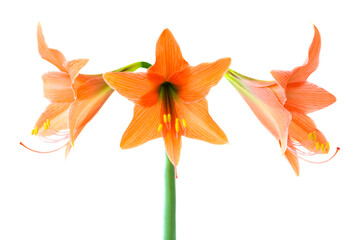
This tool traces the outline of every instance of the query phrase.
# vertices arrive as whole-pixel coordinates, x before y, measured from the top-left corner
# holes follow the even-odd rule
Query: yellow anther
[[[324,151],[324,144],[321,144],[321,151]]]
[[[34,135],[34,129],[32,129],[31,135]]]
[[[168,114],[167,117],[168,122],[171,122],[171,114]]]
[[[179,126],[180,128],[179,124],[179,120],[177,117],[175,123],[175,128],[176,132],[179,132]]]
[[[46,131],[48,128],[47,124],[48,123],[44,122],[43,126]]]
[[[316,134],[315,130],[314,132],[313,130],[313,140],[315,143],[316,140],[316,136],[317,138]]]
[[[167,123],[167,117],[165,113],[163,116],[163,119],[164,123]]]
[[[308,136],[308,139],[311,140],[312,140],[312,133],[310,132]]]
[[[182,123],[184,128],[186,128],[187,125],[185,119],[182,119]]]
[[[50,125],[50,120],[48,118],[46,121],[47,126],[49,127]]]
[[[160,132],[162,131],[163,125],[161,124],[159,124],[157,131]]]
[[[38,129],[37,125],[34,129],[34,134],[37,135],[38,133]]]
[[[319,142],[316,142],[316,150],[319,150],[319,146],[320,146]]]
[[[329,142],[326,143],[326,148],[325,149],[329,150],[330,148]]]

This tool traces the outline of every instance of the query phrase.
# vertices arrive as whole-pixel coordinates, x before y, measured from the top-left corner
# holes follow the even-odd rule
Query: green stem
[[[120,68],[113,71],[114,72],[132,72],[138,69],[139,68],[143,68],[147,69],[152,66],[151,65],[151,64],[146,62],[140,61],[142,62],[137,62]]]
[[[163,235],[163,240],[176,240],[176,200],[175,177],[175,170],[173,165],[166,154],[165,155],[166,157],[165,160],[165,186],[164,212],[164,216]]]

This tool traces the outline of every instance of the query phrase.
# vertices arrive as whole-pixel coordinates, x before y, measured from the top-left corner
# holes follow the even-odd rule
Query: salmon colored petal
[[[38,47],[39,53],[41,57],[54,65],[61,71],[66,72],[66,70],[64,66],[63,65],[66,60],[63,54],[59,51],[55,49],[48,48],[43,35],[41,26],[42,25],[38,24],[37,33]]]
[[[134,115],[132,120],[122,137],[120,147],[124,149],[132,148],[143,144],[148,141],[161,137],[161,134],[158,129],[160,122],[159,118],[160,114],[160,104],[157,104],[150,107],[144,107],[140,105],[135,105],[134,110]]]
[[[289,162],[297,176],[299,176],[299,166],[298,157],[292,152],[288,149],[285,152],[285,156]],[[288,148],[293,148],[294,150],[294,147],[290,144],[292,143],[288,143]]]
[[[305,64],[292,70],[292,74],[289,79],[289,82],[302,82],[306,81],[310,74],[316,70],[319,64],[319,57],[321,45],[321,39],[320,34],[318,30],[314,24],[314,29],[315,31],[313,40],[308,53],[308,58]]]
[[[44,96],[48,99],[53,102],[70,102],[74,101],[74,94],[72,90],[71,83],[71,81],[68,73],[62,72],[48,72],[50,73],[45,73],[42,77],[43,80]]]
[[[41,115],[37,121],[34,127],[38,127],[38,131],[40,135],[45,136],[51,135],[51,132],[47,131],[46,130],[45,132],[43,127],[45,122],[49,119],[52,128],[56,130],[63,130],[68,128],[68,110],[71,103],[51,103]]]
[[[291,75],[291,71],[273,70],[272,69],[271,73],[274,78],[278,84],[280,86],[285,89],[288,83],[288,81]]]
[[[177,166],[179,162],[181,149],[182,146],[181,135],[179,135],[177,136],[174,129],[173,129],[167,133],[166,136],[163,137],[167,154],[170,160],[174,166]]]
[[[155,74],[141,73],[119,72],[108,72],[103,75],[104,79],[109,85],[109,86],[117,91],[122,95],[135,103],[146,102],[142,99],[146,94],[150,94],[145,97],[152,100],[151,104],[147,105],[152,105],[156,103],[158,98],[157,95],[156,86],[158,86],[165,80],[160,76]]]
[[[69,74],[72,82],[74,82],[75,79],[78,75],[81,68],[85,66],[89,60],[87,59],[78,59],[76,60],[68,61],[64,63],[64,66]]]
[[[225,134],[221,129],[210,116],[208,110],[208,104],[206,98],[198,102],[188,104],[179,102],[178,105],[181,110],[181,115],[185,121],[186,127],[184,127],[183,119],[180,119],[180,125],[185,128],[185,132],[184,136],[195,139],[197,139],[208,142],[214,144],[225,144],[229,142]]]
[[[183,57],[179,46],[177,42],[172,34],[169,29],[165,29],[160,36],[157,42],[156,47],[156,61],[153,66],[149,68],[148,72],[157,74],[162,76],[166,79],[173,73],[179,71],[188,66],[188,64]]]
[[[327,141],[325,137],[320,130],[317,129],[315,124],[313,120],[311,118],[304,114],[300,113],[292,112],[292,120],[289,126],[289,136],[290,138],[295,140],[300,143],[307,149],[310,151],[315,151],[317,143],[320,145],[322,144],[326,145]],[[330,150],[328,149],[322,153],[326,153]],[[310,132],[312,136],[309,140]],[[314,136],[314,131],[316,136],[315,138]]]
[[[169,82],[173,83],[178,89],[178,93],[181,99],[186,102],[191,102],[198,101],[204,98],[208,93],[211,88],[217,84],[224,75],[230,66],[231,60],[230,58],[224,58],[212,63],[204,63],[194,67],[189,67],[179,72],[175,73],[169,77]]]
[[[306,113],[310,113],[324,108],[330,105],[336,101],[336,98],[330,93],[314,84],[307,82],[303,83],[295,83],[289,84],[286,91],[287,95],[287,101],[285,106],[288,110],[293,111]]]
[[[113,90],[103,81],[102,77],[98,77],[91,80],[89,80],[78,88],[76,100],[71,105],[69,109],[69,120],[70,140],[73,145],[74,142],[82,130],[86,125],[96,114],[100,109],[113,92]]]

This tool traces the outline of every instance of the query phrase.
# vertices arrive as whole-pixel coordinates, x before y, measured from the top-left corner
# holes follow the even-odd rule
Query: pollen
[[[167,123],[167,117],[165,113],[163,116],[163,119],[164,123]]]
[[[163,125],[161,124],[159,124],[157,131],[160,132],[162,131]]]
[[[321,151],[324,151],[324,144],[321,144]]]
[[[48,118],[46,121],[47,126],[50,127],[50,120]]]
[[[176,118],[175,123],[175,128],[176,132],[179,132],[180,129],[179,120],[180,119]]]
[[[35,130],[33,128],[31,134],[32,135],[34,135]]]
[[[38,127],[37,126],[33,129],[34,133],[32,134],[37,135],[38,133]]]
[[[313,130],[313,140],[315,143],[316,140],[316,136],[317,138],[316,134],[315,130],[314,132]]]
[[[319,142],[316,142],[316,150],[319,150],[320,145]]]
[[[47,122],[44,122],[43,126],[46,131],[48,128]]]
[[[312,133],[313,132],[310,132],[308,136],[308,140],[312,140],[312,136],[313,138]]]
[[[182,119],[182,124],[185,129],[187,125],[185,119]]]
[[[167,116],[167,120],[170,124],[171,120],[171,116],[170,112]]]
[[[325,149],[329,150],[330,148],[329,142],[326,143],[326,148]]]

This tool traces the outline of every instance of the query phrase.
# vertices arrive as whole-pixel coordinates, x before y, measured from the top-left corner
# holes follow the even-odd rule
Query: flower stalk
[[[163,236],[163,240],[176,240],[176,199],[175,176],[175,171],[174,166],[171,162],[165,153],[165,171],[164,178],[165,182],[164,205],[164,215]]]

